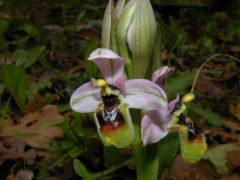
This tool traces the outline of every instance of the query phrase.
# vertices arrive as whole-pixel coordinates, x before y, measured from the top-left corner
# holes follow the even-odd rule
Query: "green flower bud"
[[[116,12],[115,12],[113,0],[109,0],[109,2],[105,11],[102,26],[102,32],[101,36],[102,41],[101,43],[101,47],[104,48],[110,49],[117,53],[118,53],[117,48],[116,33],[115,28],[116,30]],[[119,13],[119,10],[118,11]]]
[[[156,29],[156,23],[154,15],[153,10],[149,1],[150,0],[130,0],[124,7],[119,18],[117,25],[117,40],[119,55],[125,59],[125,63],[127,67],[128,75],[136,77],[144,77],[146,73],[147,68],[151,59],[153,51],[155,45]]]
[[[138,77],[145,77],[147,69],[153,56],[155,44],[156,44],[156,33],[157,25],[155,19],[153,10],[149,0],[130,0],[125,5],[125,0],[119,0],[115,8],[112,0],[109,0],[109,2],[104,15],[102,30],[102,47],[110,49],[117,53],[124,58],[127,71],[129,78]]]
[[[110,48],[110,44],[111,30],[112,14],[112,10],[113,4],[112,0],[109,0],[109,2],[105,11],[102,25],[102,35],[101,40],[102,40],[101,44],[102,48]]]
[[[134,77],[141,77],[145,76],[147,68],[151,59],[155,43],[156,31],[157,26],[156,23],[153,10],[149,0],[136,0],[136,6],[133,17],[132,21],[128,29],[127,39],[130,50],[131,50],[133,62],[133,69]]]
[[[132,77],[133,76],[132,72],[133,70],[132,62],[130,54],[129,49],[127,42],[127,37],[128,29],[132,21],[135,9],[135,0],[132,0],[125,5],[122,11],[117,24],[116,35],[117,39],[118,51],[119,55],[124,58],[125,63],[127,70],[128,76]]]

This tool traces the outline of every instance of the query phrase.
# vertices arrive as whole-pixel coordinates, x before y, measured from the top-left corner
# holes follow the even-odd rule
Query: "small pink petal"
[[[123,95],[126,102],[129,106],[131,108],[149,110],[153,110],[158,109],[162,107],[167,107],[167,98],[165,93],[162,88],[161,88],[157,85],[151,81],[144,79],[132,79],[134,80],[129,80],[125,82],[125,90],[123,91]]]
[[[154,110],[152,111],[151,111],[144,116],[141,122],[141,126],[142,140],[144,145],[145,145],[158,142],[161,139],[165,137],[168,133],[167,128],[166,130],[167,120],[165,119],[160,119],[162,115],[160,111],[159,113],[159,110]],[[165,116],[164,118],[166,118]]]
[[[169,103],[167,107],[158,109],[159,110],[154,110],[149,112],[142,118],[141,125],[142,140],[144,145],[157,142],[163,138],[168,134],[168,130],[167,132],[166,127],[169,122],[171,113],[173,110],[175,106],[175,105],[179,100],[179,96],[176,97],[176,98]]]
[[[178,103],[180,99],[178,94],[177,97],[173,100],[169,102],[168,106],[168,110],[170,113],[174,110],[176,103]]]
[[[102,101],[100,95],[100,88],[97,88],[92,86],[92,82],[89,82],[84,84],[75,90],[70,99],[70,105],[71,107],[74,111],[84,113],[95,112],[97,107]]]
[[[94,61],[102,73],[103,76],[106,81],[110,84],[119,88],[120,89],[124,89],[124,84],[125,80],[124,73],[124,60],[119,56],[109,49],[99,48],[97,49],[91,53],[88,59]]]
[[[162,67],[156,71],[154,73],[152,77],[152,81],[154,82],[161,87],[163,86],[163,82],[165,77],[172,71],[172,68],[169,68],[168,66],[164,66]]]

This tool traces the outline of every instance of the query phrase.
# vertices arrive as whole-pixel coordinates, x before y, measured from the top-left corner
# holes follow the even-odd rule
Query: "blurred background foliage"
[[[135,173],[130,149],[119,150],[112,147],[103,147],[97,133],[91,114],[81,115],[71,111],[68,103],[71,93],[80,85],[93,77],[97,78],[101,76],[93,63],[86,61],[91,51],[100,46],[101,23],[107,0],[67,0],[24,0],[20,1],[10,0],[0,0],[0,144],[0,179],[13,178],[19,178],[22,174],[25,178],[34,176],[35,179],[45,179],[49,178],[62,179],[94,178],[107,179],[135,179]],[[240,97],[240,65],[231,59],[219,56],[205,66],[196,86],[196,100],[189,109],[188,113],[200,128],[205,128],[209,149],[203,161],[193,166],[186,164],[178,157],[179,151],[178,134],[171,133],[162,141],[160,150],[162,179],[169,177],[180,179],[197,179],[197,173],[206,179],[227,178],[239,178],[240,167],[239,160],[240,155],[239,148],[235,143],[239,143]],[[156,17],[161,27],[161,64],[175,67],[175,71],[166,80],[164,87],[170,100],[178,94],[182,95],[189,92],[197,68],[209,57],[217,53],[225,53],[240,58],[240,0],[227,1],[223,0],[151,0]],[[59,135],[55,129],[52,134],[44,134],[51,140],[43,142],[36,138],[37,145],[30,144],[30,139],[33,135],[25,134],[35,132],[44,127],[52,127],[51,120],[48,115],[55,114],[51,109],[46,116],[47,121],[42,123],[36,113],[51,104],[59,110],[57,116],[60,120],[56,125],[63,133]],[[8,134],[3,129],[11,131],[19,129],[19,133]],[[35,121],[27,121],[29,115],[36,117]],[[53,140],[53,136],[59,138]]]

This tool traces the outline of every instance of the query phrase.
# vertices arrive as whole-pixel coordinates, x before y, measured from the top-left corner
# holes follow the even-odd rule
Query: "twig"
[[[130,159],[120,164],[109,169],[105,171],[100,172],[93,175],[93,178],[98,178],[109,174],[127,165],[133,163],[133,159]]]

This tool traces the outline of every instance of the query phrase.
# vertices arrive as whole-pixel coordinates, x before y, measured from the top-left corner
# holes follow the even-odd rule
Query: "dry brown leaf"
[[[226,176],[225,176],[219,179],[222,180],[239,180],[240,179],[240,175],[238,174],[234,174]]]
[[[44,97],[38,94],[34,94],[29,100],[27,104],[27,106],[25,110],[25,112],[29,112],[28,113],[37,111],[37,110],[43,106],[44,101]]]
[[[61,129],[52,125],[57,124],[63,121],[64,117],[59,114],[56,106],[52,105],[48,105],[37,111],[33,113],[30,113],[19,119],[17,124],[13,124],[15,123],[10,119],[5,120],[3,124],[2,128],[0,132],[0,137],[5,138],[3,139],[6,144],[11,144],[12,141],[16,139],[21,139],[25,141],[29,146],[38,148],[43,146],[47,144],[54,138],[61,138],[63,137],[63,133]]]
[[[4,146],[1,141],[0,144],[0,165],[1,165],[7,160],[16,160],[24,158],[25,154],[24,153],[24,146],[25,148],[24,142],[20,141],[13,141],[11,145],[8,147]]]
[[[56,160],[59,156],[59,155],[55,153],[56,154],[45,151],[38,150],[37,153],[37,157],[44,160],[45,163],[51,163]]]
[[[217,98],[215,99],[220,100],[224,98],[225,96],[225,94],[221,88],[215,83],[211,81],[210,80],[207,76],[201,75],[200,75],[197,82],[196,86],[196,90],[201,93],[206,94],[213,98]]]
[[[239,53],[240,51],[240,46],[238,45],[232,45],[230,48],[231,51],[237,53]]]
[[[239,132],[240,130],[240,122],[234,121],[230,119],[224,118],[222,118],[222,120],[223,126],[231,130],[232,131]]]
[[[179,156],[177,156],[173,165],[170,175],[170,179],[175,180],[213,180],[217,179],[217,177],[216,173],[211,170],[207,166],[207,164],[191,164],[187,163]]]
[[[212,127],[208,133],[209,140],[210,139],[219,137],[217,138],[221,138],[221,141],[225,142],[229,142],[229,141],[231,142],[240,140],[239,139],[239,134],[237,134],[234,132],[228,132],[220,130],[215,127]]]
[[[226,164],[228,168],[233,169],[239,168],[240,166],[240,149],[237,151],[231,151],[227,153],[228,161]]]
[[[31,149],[25,150],[26,148],[25,144],[23,141],[19,140],[15,140],[8,146],[5,145],[0,142],[0,164],[1,166],[4,162],[9,160],[14,161],[24,160],[24,162],[28,165],[32,165],[42,161],[43,159],[45,163],[51,163],[57,159],[58,157],[58,155],[45,151],[40,150],[42,149]]]
[[[210,79],[208,80],[221,81],[226,80],[232,78],[233,76],[238,74],[239,72],[239,70],[235,68],[234,67],[231,62],[227,63],[220,62],[216,63],[212,62],[208,62],[206,66],[209,70],[210,72],[211,76],[212,77],[207,77]],[[213,72],[215,72],[211,74],[210,71],[211,72]]]
[[[34,176],[33,172],[29,170],[19,170],[16,176],[10,175],[7,177],[7,180],[32,180]]]
[[[230,105],[229,110],[233,116],[235,116],[239,121],[240,119],[240,97],[237,97]]]

